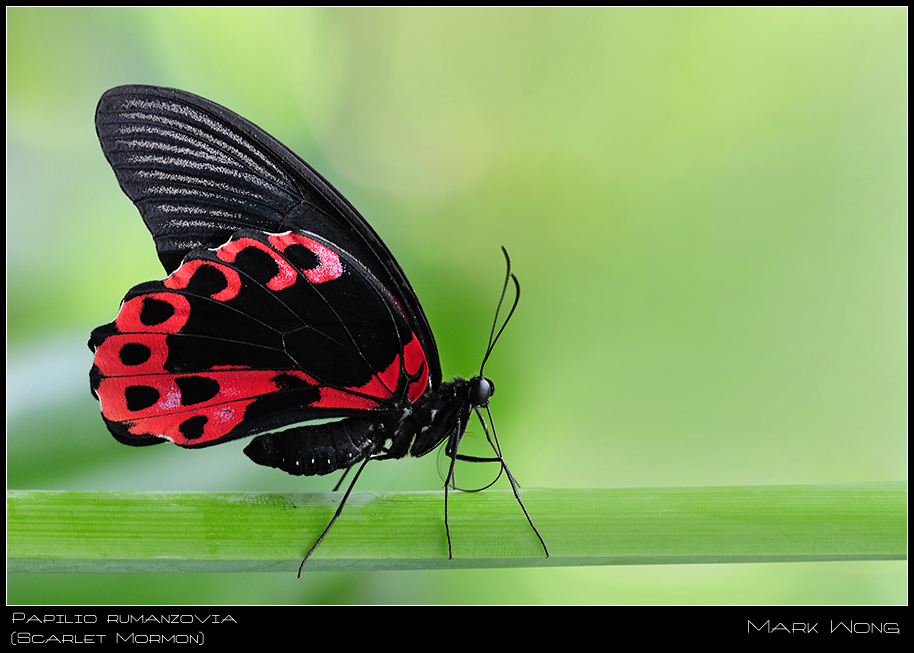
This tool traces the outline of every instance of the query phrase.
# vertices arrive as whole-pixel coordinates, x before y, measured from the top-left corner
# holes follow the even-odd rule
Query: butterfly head
[[[490,398],[494,395],[495,389],[494,383],[489,379],[483,376],[477,376],[470,380],[469,396],[472,407],[482,407],[487,406]]]

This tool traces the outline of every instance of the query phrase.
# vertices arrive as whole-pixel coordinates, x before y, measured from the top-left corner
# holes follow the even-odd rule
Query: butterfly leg
[[[453,559],[452,550],[452,544],[450,535],[448,515],[448,488],[454,481],[455,466],[457,458],[456,454],[451,456],[451,461],[446,479],[445,478],[444,493],[444,518],[448,548],[448,555],[449,559]]]
[[[352,467],[346,468],[336,484],[335,485],[332,490],[333,492],[337,492],[348,474]]]
[[[366,457],[361,464],[343,497],[334,515],[329,523],[317,540],[304,557],[298,571],[299,579],[304,565],[325,537],[341,513],[345,504],[353,489],[360,475],[367,464],[371,457]]]
[[[487,439],[495,452],[510,483],[514,494],[528,522],[541,543],[547,558],[549,557],[549,553],[543,538],[535,526],[530,516],[519,495],[518,485],[508,467],[502,456],[490,410],[487,404],[485,407],[492,425],[492,430],[491,435],[478,407],[475,411],[482,425]]]

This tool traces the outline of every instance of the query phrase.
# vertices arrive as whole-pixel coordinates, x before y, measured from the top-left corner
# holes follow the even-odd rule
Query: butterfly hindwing
[[[161,442],[163,437],[184,447],[206,446],[307,420],[389,410],[400,400],[416,401],[429,382],[426,354],[396,303],[369,272],[332,244],[303,233],[287,232],[280,235],[242,229],[218,249],[193,251],[176,271],[162,281],[144,283],[129,291],[114,322],[94,330],[90,344],[97,354],[90,381],[110,429],[121,442],[140,445]]]

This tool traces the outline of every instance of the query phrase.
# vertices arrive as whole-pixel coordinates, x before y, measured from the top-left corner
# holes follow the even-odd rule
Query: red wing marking
[[[178,294],[162,292],[134,297],[122,304],[115,322],[118,331],[122,333],[138,332],[155,333],[176,333],[182,329],[188,320],[190,312],[190,304],[186,298]],[[153,320],[147,317],[152,312],[157,313],[157,317]]]
[[[231,300],[238,295],[241,287],[240,277],[236,271],[228,267],[209,260],[199,259],[192,259],[184,263],[173,273],[163,281],[165,287],[175,290],[187,288],[192,277],[201,266],[210,266],[222,273],[226,281],[226,287],[222,290],[211,295],[212,299],[223,302]]]
[[[324,245],[312,239],[291,232],[283,234],[269,236],[269,241],[278,251],[283,252],[290,245],[298,244],[308,249],[318,257],[320,263],[317,267],[300,270],[311,283],[317,284],[336,279],[342,275],[342,264],[337,253]]]
[[[217,255],[220,259],[229,263],[234,263],[238,253],[249,247],[254,247],[270,255],[278,266],[278,273],[265,284],[270,290],[279,291],[293,285],[297,276],[296,270],[273,249],[266,244],[252,238],[239,238],[232,240],[217,249]]]

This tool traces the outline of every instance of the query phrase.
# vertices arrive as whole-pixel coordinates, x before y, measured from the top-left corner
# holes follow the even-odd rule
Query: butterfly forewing
[[[425,352],[433,385],[442,381],[435,341],[417,297],[398,263],[376,233],[343,196],[304,161],[256,125],[220,105],[184,91],[148,86],[125,86],[109,90],[101,97],[96,114],[96,128],[103,150],[125,193],[137,206],[156,243],[158,254],[168,274],[174,271],[190,251],[221,246],[236,231],[244,227],[277,234],[288,230],[314,233],[335,244],[370,273],[398,305]]]
[[[172,272],[187,253],[196,249],[219,246],[236,230],[246,227],[276,232],[281,230],[283,217],[302,200],[299,188],[258,144],[224,122],[206,102],[187,103],[181,94],[135,87],[111,90],[102,97],[96,115],[96,127],[103,150],[124,191],[137,206],[153,236],[167,271]]]

